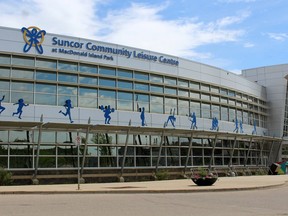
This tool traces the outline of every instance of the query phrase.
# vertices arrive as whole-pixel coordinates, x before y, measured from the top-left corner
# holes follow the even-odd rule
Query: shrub
[[[6,170],[3,169],[5,168],[0,167],[0,186],[8,185],[12,184],[12,177],[11,179],[12,175],[11,172],[10,172]]]
[[[168,180],[169,176],[169,175],[168,171],[164,170],[160,170],[162,171],[159,171],[155,174],[157,178],[157,180]]]

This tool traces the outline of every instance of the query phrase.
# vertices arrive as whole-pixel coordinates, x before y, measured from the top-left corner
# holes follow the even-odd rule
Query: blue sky
[[[165,53],[197,61],[219,67],[232,72],[239,73],[243,69],[286,63],[288,55],[288,29],[288,0],[152,0],[128,0],[16,0],[0,0],[0,25],[17,28],[33,26],[37,26],[51,33],[87,38]]]

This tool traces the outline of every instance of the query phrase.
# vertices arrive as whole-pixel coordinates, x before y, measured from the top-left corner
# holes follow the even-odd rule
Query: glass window
[[[149,95],[141,94],[135,94],[135,98],[134,107],[135,110],[139,111],[139,107],[140,108],[144,107],[146,112],[149,112],[150,111],[149,104]]]
[[[200,93],[196,92],[190,92],[190,96],[191,98],[200,99]]]
[[[215,118],[220,119],[220,107],[217,105],[213,105],[211,106],[212,110],[211,108],[212,112],[212,117],[217,117]]]
[[[210,86],[208,85],[202,84],[201,86],[201,90],[208,91],[210,91]]]
[[[163,113],[164,109],[163,108],[163,97],[155,96],[151,96],[150,99],[151,103],[150,101],[150,108],[151,112],[156,113]]]
[[[122,81],[118,80],[118,88],[127,89],[133,89],[133,83],[128,81]]]
[[[118,104],[117,109],[124,110],[132,110],[133,108],[133,100],[132,102],[133,95],[132,93],[122,92],[118,92]]]
[[[192,101],[190,101],[190,113],[191,113],[195,112],[196,116],[200,116],[201,115],[200,102]]]
[[[25,104],[33,103],[34,102],[33,97],[33,85],[32,83],[16,82],[12,82],[11,95],[11,100],[14,104],[15,103],[21,98],[23,99]]]
[[[235,97],[236,96],[235,91],[233,91],[229,90],[228,93],[229,96],[231,97]]]
[[[115,68],[101,67],[99,69],[99,74],[103,75],[114,76],[115,76],[116,70]]]
[[[116,100],[115,102],[116,97],[116,93],[115,91],[105,90],[100,89],[99,91],[98,100],[98,105],[101,106],[101,105],[105,106],[109,105],[112,107],[110,108],[115,108],[116,104]]]
[[[5,97],[3,101],[4,102],[9,102],[10,96],[10,89],[9,85],[10,87],[9,81],[0,81],[0,85],[1,95],[0,94],[2,100],[3,95],[5,95]]]
[[[15,65],[27,66],[31,66],[33,67],[35,66],[34,59],[35,58],[23,57],[13,56],[12,60],[12,64]]]
[[[211,92],[215,93],[219,93],[219,88],[217,87],[211,86],[210,89]]]
[[[9,87],[9,81],[0,81],[0,87],[1,91],[4,90],[8,90],[8,92],[10,88]]]
[[[242,98],[242,97],[241,93],[236,93],[236,97],[238,98]]]
[[[148,91],[149,91],[149,87],[148,84],[136,83],[135,82],[134,88],[135,86],[135,90]]]
[[[11,61],[11,59],[9,55],[2,55],[1,53],[0,58],[0,64],[3,64],[10,65]]]
[[[243,103],[243,108],[248,108],[248,104],[247,103]]]
[[[220,92],[221,95],[228,95],[228,90],[226,89],[221,89]]]
[[[208,104],[202,103],[201,107],[202,113],[201,111],[202,115],[202,118],[211,118],[210,109],[210,104]]]
[[[229,99],[229,104],[234,105],[235,105],[235,100]]]
[[[199,90],[200,88],[200,84],[195,82],[190,82],[190,88]]]
[[[98,69],[97,66],[82,64],[80,64],[79,70],[80,72],[91,73],[96,74],[98,73]]]
[[[178,86],[185,87],[189,87],[189,81],[183,80],[178,80]]]
[[[34,79],[34,71],[32,70],[26,70],[16,69],[12,69],[12,77],[15,78],[31,79]]]
[[[161,86],[151,85],[150,87],[150,91],[153,92],[163,93],[163,87]]]
[[[183,96],[188,97],[189,95],[189,94],[188,90],[178,90],[178,94],[179,96]]]
[[[97,108],[97,89],[85,88],[80,87],[79,90],[79,106],[82,107]]]
[[[211,101],[218,102],[219,102],[220,98],[219,96],[211,96]]]
[[[234,121],[235,117],[235,109],[229,108],[229,120],[230,122]]]
[[[228,98],[225,98],[221,97],[220,101],[221,99],[221,103],[229,104],[228,103]]]
[[[0,68],[0,77],[10,77],[10,69],[8,68]],[[0,63],[1,65],[1,61]]]
[[[187,100],[178,100],[178,114],[180,115],[184,115],[182,116],[189,114],[189,101]]]
[[[118,73],[118,77],[133,78],[133,75],[132,71],[125,70],[119,69],[118,68],[118,72],[116,73]]]
[[[165,101],[165,112],[166,114],[170,114],[171,113],[171,109],[173,113],[173,110],[177,108],[177,99],[171,98],[166,98],[164,99]]]
[[[72,103],[73,106],[77,106],[77,87],[67,86],[63,86],[59,85],[58,88],[58,105],[63,105],[67,99],[70,99]]]
[[[206,100],[210,100],[210,95],[206,94],[201,94],[201,99]]]
[[[150,81],[152,82],[163,83],[163,77],[158,75],[152,75],[151,73],[150,77]]]
[[[39,59],[38,59],[36,59],[36,67],[45,68],[47,68],[56,69],[57,65],[57,64],[56,60]]]
[[[35,104],[52,105],[56,105],[57,101],[56,100],[56,86],[54,85],[40,84],[36,84],[35,91]]]
[[[35,89],[36,93],[42,92],[43,93],[56,94],[56,85],[40,84],[36,84],[36,85]]]
[[[139,72],[135,72],[134,74],[134,78],[140,80],[147,80],[148,82],[148,74],[141,73]]]
[[[70,62],[63,62],[59,61],[58,65],[58,69],[61,70],[74,71],[78,71],[78,63]]]
[[[53,73],[41,71],[36,71],[36,80],[43,80],[56,81],[56,73]]]
[[[248,124],[248,112],[244,111],[243,112],[243,124]]]
[[[95,85],[99,84],[97,82],[97,78],[93,77],[85,76],[79,76],[79,83],[84,84]]]
[[[176,78],[169,77],[165,77],[165,79],[164,83],[170,85],[177,85],[177,82]]]
[[[104,87],[108,86],[107,87],[109,86],[110,87],[115,87],[116,83],[116,81],[112,79],[99,78],[99,86],[104,86],[102,87],[106,86]]]
[[[173,88],[169,88],[165,87],[165,94],[177,95],[177,90]]]
[[[228,107],[221,107],[221,120],[226,121],[230,120],[228,118]]]
[[[59,73],[58,76],[58,81],[62,82],[77,83],[77,75],[65,74],[63,74]]]

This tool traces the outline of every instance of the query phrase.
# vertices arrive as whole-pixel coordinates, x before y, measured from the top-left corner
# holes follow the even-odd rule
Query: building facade
[[[112,170],[114,176],[121,177],[143,172],[143,176],[148,173],[152,175],[163,169],[186,173],[190,168],[205,167],[230,171],[238,168],[243,170],[264,168],[280,158],[279,152],[282,146],[282,133],[275,133],[280,125],[271,112],[274,102],[270,97],[269,88],[261,83],[254,80],[249,76],[250,71],[243,71],[243,77],[216,67],[161,53],[86,39],[48,33],[36,27],[17,29],[0,27],[0,36],[0,162],[1,166],[15,173],[33,173],[34,178],[39,178],[41,172],[72,172],[81,167],[81,177],[93,177],[109,175]]]

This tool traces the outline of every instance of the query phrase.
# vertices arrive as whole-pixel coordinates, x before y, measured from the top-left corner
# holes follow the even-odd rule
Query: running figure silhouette
[[[6,108],[2,106],[1,102],[4,100],[5,96],[4,94],[2,98],[0,101],[0,115]]]
[[[12,116],[17,115],[18,115],[18,118],[21,119],[21,116],[23,112],[22,110],[24,106],[29,106],[29,104],[25,104],[23,99],[22,98],[17,101],[19,102],[12,104],[14,105],[18,105],[17,112],[13,112]]]
[[[174,124],[176,121],[175,112],[176,110],[175,107],[172,115],[172,108],[170,111],[170,115],[167,120],[164,124],[164,128],[166,128],[169,122],[169,120],[174,128],[175,128],[175,124]]]
[[[71,109],[75,108],[71,106],[73,105],[72,104],[70,99],[66,100],[64,105],[63,105],[66,109],[66,113],[65,113],[61,110],[58,112],[61,113],[65,116],[69,115],[68,116],[71,124],[72,123],[74,122],[71,117]]]
[[[191,121],[191,125],[190,129],[196,129],[194,128],[198,129],[197,124],[196,116],[195,112],[191,113],[190,112],[189,119]]]

